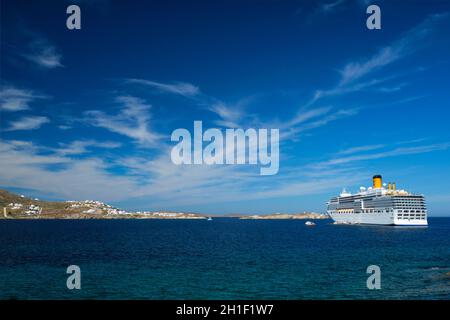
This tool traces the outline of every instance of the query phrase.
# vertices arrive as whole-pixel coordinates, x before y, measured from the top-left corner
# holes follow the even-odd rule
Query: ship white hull
[[[412,194],[404,190],[396,190],[396,183],[389,183],[387,190],[382,183],[381,175],[375,175],[373,178],[373,187],[366,188],[361,187],[360,192],[353,194],[348,192],[344,189],[339,196],[332,197],[327,203],[327,212],[336,223],[347,224],[389,225],[400,226],[427,226],[427,213],[425,199],[423,195],[419,194]]]
[[[428,226],[427,219],[417,219],[413,218],[409,219],[399,219],[396,213],[389,212],[373,213],[347,213],[328,211],[328,213],[333,220],[338,224],[359,224],[382,225],[387,225],[410,226]]]

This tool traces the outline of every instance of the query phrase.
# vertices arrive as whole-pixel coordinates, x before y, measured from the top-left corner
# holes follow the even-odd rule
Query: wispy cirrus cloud
[[[367,7],[372,1],[370,0],[330,0],[326,1],[318,1],[314,8],[312,10],[308,10],[310,14],[307,18],[307,21],[311,23],[313,18],[326,15],[335,13],[339,11],[344,10],[353,6],[355,2],[358,6]],[[300,13],[306,11],[300,7],[295,12],[296,15]],[[383,0],[378,0],[377,3],[379,4]],[[347,7],[347,3],[350,3]]]
[[[441,14],[434,14],[429,16],[421,23],[408,31],[400,38],[388,45],[379,49],[376,53],[369,57],[358,61],[352,61],[346,64],[340,71],[340,79],[337,85],[328,90],[317,90],[312,98],[307,105],[312,105],[320,99],[326,97],[351,93],[375,87],[385,82],[393,80],[396,76],[381,77],[360,82],[363,78],[413,53],[417,51],[421,46],[420,44],[425,37],[431,33],[444,18],[448,16],[448,13]],[[382,92],[392,92],[400,90],[407,83],[402,83],[388,87],[381,87],[375,89]]]
[[[305,10],[305,9],[301,7],[296,10],[295,13],[297,15],[303,12],[307,12],[308,14],[306,18],[307,23],[311,23],[318,18],[330,15],[335,14],[344,10],[350,9],[355,7],[356,4],[359,7],[367,8],[369,5],[374,4],[380,5],[383,0],[378,0],[375,2],[371,0],[329,0],[325,1],[315,1],[316,3],[312,9]]]
[[[331,111],[331,107],[327,106],[329,107],[323,107],[306,110],[300,111],[289,121],[285,124],[289,127],[301,124],[307,122],[307,121],[324,115],[330,112]]]
[[[232,128],[239,127],[238,122],[243,118],[245,114],[243,110],[238,106],[233,106],[227,105],[222,102],[217,102],[209,106],[208,109],[212,112],[218,115],[220,119],[215,121],[216,124],[220,126]]]
[[[32,130],[39,129],[42,125],[50,122],[49,118],[42,116],[26,116],[17,120],[10,122],[9,127],[8,127],[2,131]]]
[[[348,63],[341,71],[341,78],[339,86],[343,86],[361,78],[368,74],[388,65],[414,52],[420,48],[420,42],[435,28],[437,23],[441,21],[445,17],[449,15],[445,13],[443,14],[434,14],[429,16],[421,23],[404,34],[404,36],[387,46],[382,48],[372,56],[362,61]]]
[[[0,88],[0,110],[13,112],[26,110],[30,109],[30,105],[34,100],[47,98],[47,96],[38,94],[31,90],[19,88],[9,85],[2,85]]]
[[[341,87],[360,78],[377,69],[387,65],[399,59],[405,52],[405,46],[401,41],[390,46],[383,48],[373,56],[366,60],[361,62],[351,62],[346,65],[341,71],[341,79],[339,85]]]
[[[214,97],[201,93],[200,87],[187,82],[176,82],[172,84],[163,83],[142,79],[126,79],[124,83],[131,84],[138,84],[150,87],[164,93],[171,94],[180,95],[186,98],[194,99],[198,105],[215,114],[220,118],[214,122],[219,126],[232,128],[241,126],[239,123],[249,116],[245,109],[255,98],[252,96],[246,97],[234,103],[227,103]]]
[[[424,145],[420,145],[408,147],[400,147],[389,150],[378,152],[373,153],[353,154],[358,152],[369,151],[369,150],[363,148],[359,150],[352,150],[351,155],[341,157],[333,158],[329,160],[315,164],[319,167],[325,167],[345,164],[362,161],[380,159],[384,158],[400,156],[418,154],[446,150],[450,149],[450,142],[442,142],[444,143],[439,143]],[[382,148],[378,147],[371,150]]]
[[[97,110],[93,110],[85,112],[85,122],[93,126],[100,127],[132,139],[144,147],[155,147],[161,136],[150,128],[150,123],[151,115],[150,113],[151,105],[147,104],[143,99],[131,96],[120,96],[116,98],[116,102],[120,104],[122,108],[118,114],[114,115],[110,115],[102,111]]]
[[[385,145],[383,144],[377,144],[373,145],[369,145],[352,147],[344,150],[338,151],[337,154],[342,155],[347,155],[361,152],[370,151],[378,149],[385,147]]]
[[[84,154],[89,152],[88,148],[96,148],[109,149],[113,149],[121,147],[120,143],[112,141],[106,141],[102,142],[94,140],[78,140],[68,143],[60,143],[59,145],[60,147],[54,150],[56,154],[63,156],[78,155]]]
[[[374,79],[362,82],[358,82],[350,84],[343,86],[337,86],[327,90],[317,90],[314,94],[313,99],[308,104],[312,104],[322,98],[326,97],[342,95],[369,89],[374,89],[383,92],[387,92],[387,90],[385,91],[381,88],[375,87],[389,81],[395,77],[391,77],[387,77],[380,79]],[[398,85],[391,88],[402,89]]]
[[[408,84],[407,82],[403,82],[396,85],[390,86],[384,86],[376,88],[376,91],[385,93],[389,93],[396,92],[401,90],[405,87],[409,85]]]
[[[367,58],[347,63],[340,71],[340,79],[334,87],[324,90],[316,90],[313,96],[300,110],[296,116],[290,120],[286,121],[283,126],[287,128],[282,137],[292,137],[301,132],[325,125],[330,122],[348,116],[356,115],[360,109],[356,108],[342,109],[331,114],[333,107],[327,107],[313,108],[313,106],[322,98],[342,95],[369,89],[384,93],[389,93],[398,91],[408,84],[404,82],[388,86],[382,84],[393,80],[400,75],[392,75],[381,78],[377,78],[366,80],[363,79],[373,73],[415,52],[421,47],[416,44],[421,42],[428,34],[434,30],[439,22],[449,15],[447,13],[430,15],[421,23],[407,32],[399,39],[380,49],[373,55]],[[320,8],[325,11],[331,11],[335,8],[341,6],[345,1],[339,1],[321,4]],[[316,118],[315,121],[309,121],[311,118]]]
[[[354,108],[340,109],[334,110],[331,108],[318,108],[319,112],[315,109],[311,109],[304,111],[305,117],[303,121],[299,122],[295,118],[302,119],[302,112],[294,118],[295,122],[290,121],[286,122],[290,125],[284,127],[279,137],[285,139],[290,139],[295,138],[301,133],[327,125],[331,122],[353,116],[359,113],[359,108]]]
[[[372,90],[384,93],[389,93],[398,91],[408,84],[404,82],[397,84],[384,85],[400,76],[399,74],[365,80],[367,76],[415,52],[421,47],[416,44],[421,42],[429,33],[433,31],[441,20],[448,16],[448,13],[430,15],[421,23],[407,32],[399,39],[380,49],[373,55],[367,58],[347,63],[340,72],[340,79],[335,86],[325,90],[316,90],[313,96],[300,110],[292,119],[285,121],[283,126],[285,129],[281,136],[284,138],[295,138],[299,133],[326,125],[332,121],[358,114],[360,108],[351,108],[334,111],[334,107],[315,107],[318,101],[326,97],[330,97],[347,94],[364,90]],[[343,4],[343,1],[334,1],[336,2],[325,3],[325,10],[331,10]],[[398,103],[408,102],[421,97],[407,98]]]
[[[318,10],[323,13],[326,13],[331,12],[334,10],[335,10],[346,2],[346,0],[337,0],[333,2],[324,3],[320,3],[319,6]]]
[[[221,100],[206,94],[201,93],[199,87],[189,83],[183,82],[177,82],[177,85],[165,84],[142,79],[126,79],[125,83],[140,84],[145,85],[159,89],[166,93],[182,95],[187,98],[193,98],[203,108],[216,114],[220,118],[213,122],[219,126],[232,128],[241,127],[245,120],[245,126],[261,126],[275,128],[283,128],[281,135],[282,138],[292,137],[296,134],[323,126],[333,121],[357,114],[358,108],[351,108],[335,110],[331,107],[316,108],[308,110],[307,108],[301,110],[291,119],[282,122],[278,121],[263,122],[256,114],[249,114],[246,109],[252,103],[256,100],[256,96],[249,96],[239,100],[235,103],[226,103]]]
[[[58,125],[58,128],[61,130],[67,130],[72,129],[72,127],[68,125]]]
[[[228,127],[233,128],[240,127],[245,120],[246,126],[250,126],[250,122],[258,122],[256,115],[251,115],[246,110],[249,106],[252,103],[256,100],[256,96],[248,96],[241,99],[234,103],[227,103],[215,98],[210,97],[206,97],[202,103],[207,106],[206,109],[211,112],[217,115],[219,119],[215,121],[216,124],[223,127]],[[253,119],[248,119],[252,116]]]
[[[305,21],[310,24],[317,19],[323,16],[330,15],[341,10],[345,9],[347,0],[333,0],[325,2],[320,1],[315,4],[312,9],[309,7],[307,11],[302,8],[298,8],[295,12],[296,16],[301,13],[306,13]]]
[[[184,82],[176,82],[171,84],[158,82],[149,80],[141,79],[125,79],[126,83],[137,84],[143,85],[157,90],[164,93],[168,93],[175,94],[187,97],[193,97],[199,94],[200,92],[199,88],[190,83]]]
[[[22,54],[23,57],[41,67],[52,69],[60,67],[63,67],[62,61],[62,55],[55,46],[42,36],[38,36],[38,38],[32,41],[29,45],[28,51]]]

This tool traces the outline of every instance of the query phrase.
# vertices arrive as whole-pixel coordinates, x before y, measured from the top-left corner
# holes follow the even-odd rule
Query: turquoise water
[[[430,227],[420,228],[361,226],[333,226],[330,220],[318,221],[315,228],[306,227],[302,220],[241,220],[230,218],[217,218],[212,221],[198,220],[80,220],[68,221],[46,220],[0,220],[0,298],[7,299],[268,299],[450,299],[450,218],[429,218]],[[81,267],[81,290],[67,290],[66,285],[66,267],[73,264]],[[366,268],[373,264],[381,267],[381,290],[368,290]]]

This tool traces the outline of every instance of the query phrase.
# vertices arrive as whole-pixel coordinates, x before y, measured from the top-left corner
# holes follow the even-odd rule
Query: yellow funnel
[[[381,188],[382,186],[382,176],[380,175],[374,175],[373,178],[373,187],[374,189]]]

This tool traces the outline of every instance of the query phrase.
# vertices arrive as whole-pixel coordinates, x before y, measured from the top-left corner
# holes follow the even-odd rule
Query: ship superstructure
[[[397,190],[395,183],[383,184],[381,175],[375,175],[373,178],[373,186],[368,188],[361,187],[358,193],[352,194],[348,192],[344,189],[339,196],[331,198],[327,205],[327,211],[330,216],[336,223],[349,224],[365,224],[388,225],[415,226],[427,226],[427,211],[424,196],[410,193],[404,190]]]

